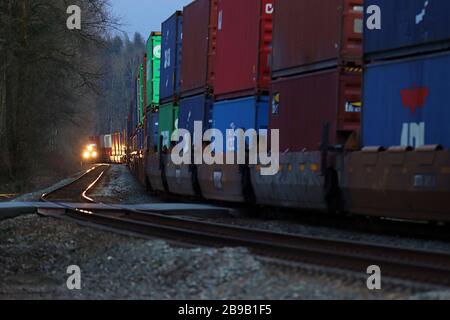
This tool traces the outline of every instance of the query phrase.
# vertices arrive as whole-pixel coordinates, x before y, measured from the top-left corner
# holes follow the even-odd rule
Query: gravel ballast
[[[220,249],[179,247],[161,240],[147,240],[119,235],[82,226],[72,222],[40,217],[34,214],[0,222],[0,299],[220,299],[449,299],[450,293],[413,288],[406,284],[398,285],[383,280],[383,288],[380,292],[367,290],[365,269],[358,275],[332,271],[308,266],[297,268],[282,266],[262,260],[243,248],[224,248]],[[159,199],[150,196],[133,178],[125,166],[113,166],[90,195],[98,201],[132,204],[143,203],[159,203]],[[296,225],[281,221],[265,221],[238,218],[235,223],[272,230],[318,236],[326,235],[344,239],[361,239],[382,244],[394,243],[395,238],[360,234],[326,228]],[[81,268],[82,290],[70,291],[66,285],[67,278],[66,269],[73,264]],[[425,248],[447,249],[446,244],[431,242],[404,240],[410,245]],[[219,218],[223,222],[230,222],[234,220]],[[29,194],[27,200],[34,196]]]
[[[91,229],[68,222],[28,215],[0,223],[0,299],[30,299],[406,299],[423,292],[416,292],[403,288],[389,288],[375,292],[366,289],[364,278],[358,280],[325,272],[314,272],[266,263],[242,248],[211,249],[207,248],[180,248],[158,240],[144,240]],[[71,264],[81,267],[82,279],[82,289],[78,291],[69,291],[66,285],[67,277],[66,270]]]

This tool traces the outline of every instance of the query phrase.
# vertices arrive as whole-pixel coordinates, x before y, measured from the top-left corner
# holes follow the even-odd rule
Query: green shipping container
[[[155,107],[159,105],[160,89],[160,74],[161,52],[161,33],[157,32],[152,32],[147,42],[146,51],[147,58],[146,81],[147,107]]]
[[[145,112],[144,101],[145,103],[145,89],[144,68],[144,64],[141,64],[139,68],[139,112],[139,124],[143,125],[144,124]]]
[[[159,135],[160,139],[162,138],[162,146],[165,147],[170,148],[171,142],[171,137],[173,132],[178,128],[179,110],[179,106],[173,104],[172,102],[168,104],[162,105],[159,109]],[[161,146],[158,146],[158,151],[160,151]]]

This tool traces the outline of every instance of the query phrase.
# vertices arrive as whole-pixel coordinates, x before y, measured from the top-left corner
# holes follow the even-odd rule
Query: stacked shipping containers
[[[182,52],[183,26],[183,14],[178,11],[162,24],[162,49],[161,70],[160,99],[161,105],[159,109],[158,122],[158,139],[157,143],[159,152],[165,148],[169,148],[171,144],[171,136],[174,130],[176,129],[179,109],[180,79],[181,58]]]
[[[148,119],[147,132],[147,139],[153,141],[149,147],[148,157],[145,168],[146,175],[152,189],[157,192],[163,192],[167,191],[167,183],[165,177],[165,163],[164,158],[168,157],[162,152],[166,150],[171,146],[171,136],[173,132],[177,127],[179,97],[180,93],[180,75],[182,48],[183,28],[183,17],[182,12],[178,11],[162,23],[161,42],[160,78],[159,91],[159,107],[157,111],[150,114]]]
[[[179,127],[188,130],[193,134],[194,122],[198,121],[203,123],[203,129],[204,131],[210,127],[210,112],[212,105],[212,93],[214,89],[216,37],[217,29],[217,0],[198,0],[185,7],[183,12],[184,20],[183,45],[187,47],[183,52],[183,57],[181,67],[181,94]]]
[[[213,57],[213,69],[210,63],[206,79],[209,88],[214,97],[213,104],[207,103],[205,114],[210,116],[210,121],[203,127],[220,130],[225,138],[227,129],[257,129],[268,129],[268,92],[270,88],[270,72],[269,57],[271,52],[273,1],[269,0],[218,0],[213,22],[217,27],[213,29],[215,37],[210,46],[215,49],[214,53],[210,52],[210,62]],[[198,170],[198,180],[202,194],[207,198],[225,201],[244,201],[250,193],[248,172],[245,166],[225,164],[201,165]],[[225,140],[223,145],[215,145],[216,157],[225,157],[225,153],[235,154],[238,150],[235,139]]]
[[[263,204],[315,209],[326,209],[334,205],[337,185],[335,174],[334,154],[330,151],[347,144],[360,128],[362,67],[363,0],[330,0],[326,1],[306,0],[276,0],[273,21],[272,84],[269,118],[269,128],[280,132],[280,172],[275,176],[262,177],[257,166],[252,168],[252,182],[257,200]]]
[[[215,102],[213,108],[213,128],[221,130],[225,138],[227,129],[268,129],[268,94],[271,77],[269,62],[272,44],[272,16],[274,9],[273,0],[250,0],[246,1],[232,0],[218,0],[218,23],[214,87]],[[227,141],[225,149],[216,151],[232,152],[236,151],[234,141]]]
[[[157,130],[158,124],[155,120],[158,116],[158,110],[160,103],[160,85],[161,45],[161,32],[151,32],[146,45],[146,52],[144,58],[144,93],[143,91],[144,101],[141,111],[144,117],[142,124],[137,131],[138,133],[137,142],[139,150],[138,161],[138,165],[135,171],[139,179],[143,184],[147,184],[147,163],[152,160],[151,155],[158,140],[153,133]]]
[[[169,146],[172,132],[179,128],[188,129],[193,135],[194,121],[202,121],[205,131],[209,125],[209,110],[212,103],[211,93],[213,89],[215,50],[215,36],[217,25],[216,9],[218,0],[196,0],[184,8],[183,17],[182,50],[182,56],[179,75],[180,81],[179,91],[180,95],[172,109],[161,113],[160,124],[162,123],[161,116],[165,119],[165,129],[166,135],[163,136],[165,146]],[[162,182],[170,192],[187,196],[193,196],[197,194],[194,187],[194,181],[197,176],[194,172],[196,166],[174,166],[169,159],[165,159],[163,171],[164,177]]]
[[[146,102],[147,110],[153,109],[157,109],[159,105],[160,95],[160,74],[161,52],[161,32],[152,32],[147,42],[146,49]]]
[[[153,133],[156,125],[153,114],[158,112],[160,101],[160,75],[161,53],[161,32],[152,32],[148,39],[146,47],[146,54],[144,60],[146,65],[145,80],[145,107],[143,111],[145,115],[145,118],[143,126],[144,132],[144,145],[147,150],[153,149],[153,146],[157,144],[158,140],[155,140]]]
[[[406,1],[368,0],[366,5],[378,5],[383,13],[381,30],[367,30],[365,36],[365,56],[368,63],[365,78],[363,125],[363,141],[366,146],[382,146],[388,148],[392,146],[403,146],[420,147],[424,145],[440,144],[450,148],[450,131],[447,121],[450,117],[450,110],[445,106],[450,97],[450,25],[447,20],[450,9],[450,1],[438,0],[430,2],[415,0]],[[379,130],[381,123],[383,130]]]
[[[366,68],[364,78],[363,128],[362,138],[365,148],[360,152],[354,153],[346,157],[347,169],[343,185],[346,202],[356,212],[364,214],[383,215],[388,212],[391,217],[426,220],[434,218],[443,219],[448,207],[443,199],[448,198],[448,172],[443,167],[447,168],[450,163],[450,131],[447,123],[450,116],[448,105],[450,98],[450,26],[448,22],[448,15],[450,11],[450,2],[446,0],[425,1],[421,0],[396,1],[382,0],[365,0],[366,7],[377,6],[381,14],[381,29],[365,30],[364,45]],[[368,12],[366,19],[370,17]]]
[[[272,102],[270,129],[280,129],[281,151],[297,152],[304,150],[315,151],[321,146],[323,128],[328,122],[330,129],[327,139],[329,144],[344,144],[351,133],[360,128],[361,78],[363,16],[362,0],[335,0],[325,1],[303,0],[294,1],[286,0],[279,0],[274,15],[273,75]]]

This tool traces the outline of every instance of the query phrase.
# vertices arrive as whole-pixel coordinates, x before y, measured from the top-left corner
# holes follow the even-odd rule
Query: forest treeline
[[[107,0],[0,0],[0,192],[3,186],[12,185],[19,188],[42,176],[66,174],[74,170],[79,162],[81,147],[90,135],[107,133],[124,128],[134,75],[140,57],[144,51],[144,39],[137,33],[131,41],[127,36],[111,36],[120,33],[120,22],[112,16],[110,5]],[[69,30],[66,23],[68,18],[67,7],[75,4],[81,8],[81,30]],[[21,190],[7,190],[11,192]]]

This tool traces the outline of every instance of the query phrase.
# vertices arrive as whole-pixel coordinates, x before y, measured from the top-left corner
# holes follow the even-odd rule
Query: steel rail
[[[111,166],[105,164],[101,164],[93,167],[87,171],[79,177],[69,183],[54,190],[50,192],[44,194],[39,198],[43,202],[54,203],[58,203],[57,199],[58,200],[66,200],[72,197],[85,201],[93,203],[95,201],[86,195],[99,181],[103,175]],[[62,193],[68,193],[64,195],[65,199],[62,198],[58,199],[58,194]],[[74,188],[69,193],[66,190],[70,188]],[[97,172],[99,169],[101,172],[98,176]],[[91,179],[92,174],[96,179]],[[87,179],[87,183],[83,181]]]

